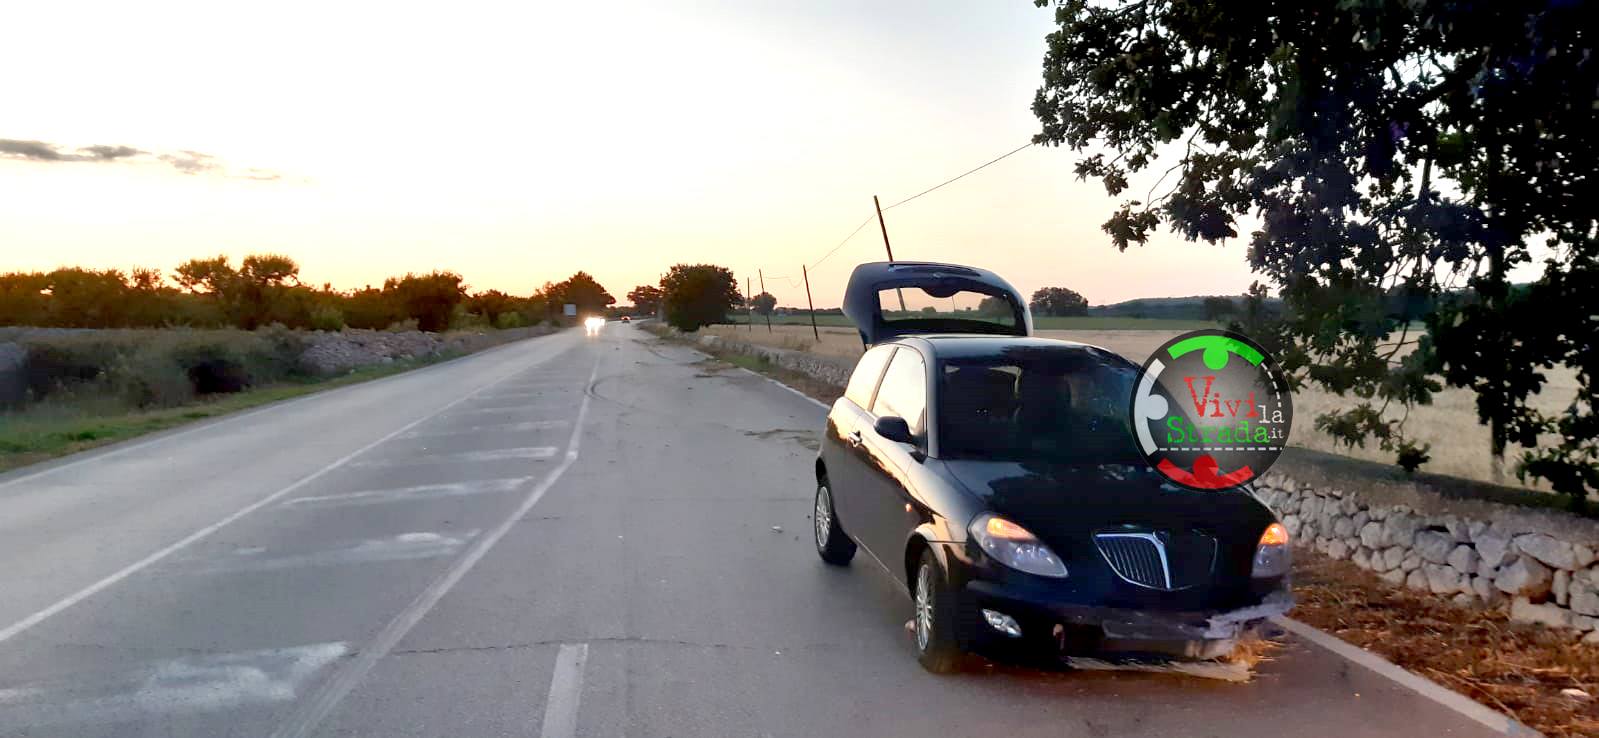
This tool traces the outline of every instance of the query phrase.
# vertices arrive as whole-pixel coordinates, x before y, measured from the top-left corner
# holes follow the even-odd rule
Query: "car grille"
[[[1192,587],[1208,580],[1213,569],[1216,552],[1216,539],[1201,533],[1191,532],[1169,535],[1146,532],[1097,533],[1094,537],[1096,545],[1115,573],[1124,580],[1143,587],[1171,591]]]

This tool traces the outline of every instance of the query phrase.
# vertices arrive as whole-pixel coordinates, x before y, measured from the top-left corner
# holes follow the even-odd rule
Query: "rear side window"
[[[880,346],[865,353],[858,363],[850,379],[844,396],[864,409],[869,408],[872,398],[872,393],[894,347],[890,346]]]
[[[905,420],[913,435],[921,437],[926,426],[926,407],[927,395],[925,365],[917,352],[907,348],[903,348],[893,356],[876,398],[872,413],[877,416],[898,416]]]

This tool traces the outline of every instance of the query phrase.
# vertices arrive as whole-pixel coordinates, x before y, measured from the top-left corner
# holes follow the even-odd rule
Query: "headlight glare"
[[[1006,566],[1026,573],[1053,578],[1065,578],[1068,573],[1064,564],[1058,556],[1026,529],[1010,521],[995,515],[984,513],[972,521],[969,530],[973,538],[988,555]]]

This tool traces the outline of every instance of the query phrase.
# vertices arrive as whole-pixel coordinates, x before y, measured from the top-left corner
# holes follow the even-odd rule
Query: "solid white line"
[[[113,458],[152,445],[187,436],[191,434],[318,399],[355,391],[433,372],[454,364],[501,351],[528,339],[520,339],[445,361],[364,382],[320,391],[246,411],[224,415],[207,421],[199,421],[177,430],[141,440],[135,440],[109,446],[102,450],[86,450],[77,458],[54,466],[0,481],[0,489],[58,473],[64,470]]]
[[[487,553],[522,518],[531,510],[577,459],[583,425],[589,408],[590,394],[584,393],[563,461],[532,489],[521,505],[493,530],[479,539],[447,570],[419,594],[406,608],[401,611],[309,700],[302,702],[297,710],[271,734],[272,738],[303,738],[311,733],[375,666]],[[597,374],[599,363],[598,357],[588,380],[591,386]]]
[[[540,735],[544,738],[571,738],[575,735],[588,647],[586,643],[564,644],[560,647],[553,672]]]
[[[742,371],[754,376],[764,379],[800,397],[825,410],[830,410],[829,406],[814,398],[778,380],[742,367],[737,367]]]
[[[1439,704],[1502,734],[1517,736],[1537,736],[1541,734],[1513,719],[1460,694],[1393,664],[1379,655],[1356,646],[1311,626],[1286,616],[1276,616],[1272,620],[1294,634],[1370,670]]]
[[[249,514],[276,501],[345,464],[360,455],[447,411],[481,392],[526,370],[519,366],[513,371],[374,441],[279,490],[139,560],[0,631],[0,644],[105,589],[158,562]]]

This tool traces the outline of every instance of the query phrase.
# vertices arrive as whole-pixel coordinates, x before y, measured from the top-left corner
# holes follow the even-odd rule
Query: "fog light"
[[[1022,633],[1020,626],[1010,615],[983,608],[982,613],[989,626],[1011,637],[1020,637]]]

